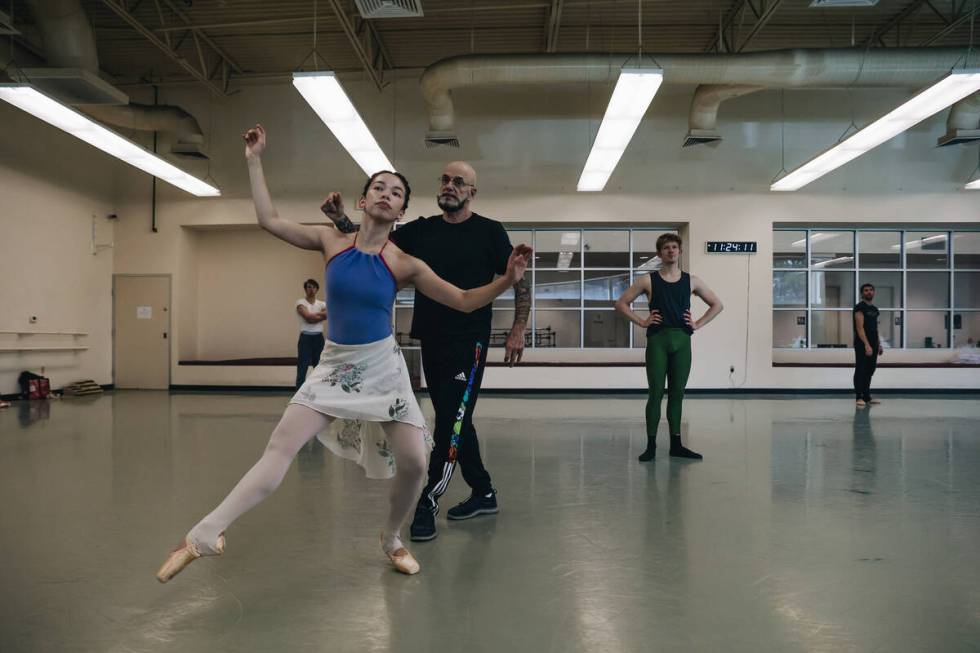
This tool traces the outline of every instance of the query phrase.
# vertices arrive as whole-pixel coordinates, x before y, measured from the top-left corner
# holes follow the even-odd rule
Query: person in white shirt
[[[315,298],[319,288],[318,282],[312,278],[306,280],[304,284],[305,298],[297,300],[295,309],[299,319],[300,327],[300,332],[298,344],[297,371],[295,386],[298,390],[305,381],[309,366],[315,367],[318,363],[325,344],[322,322],[326,321],[326,306],[324,302]]]

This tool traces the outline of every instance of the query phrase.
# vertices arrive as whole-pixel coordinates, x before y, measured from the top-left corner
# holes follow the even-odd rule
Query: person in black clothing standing
[[[412,541],[426,541],[436,538],[435,518],[439,497],[445,492],[458,464],[472,496],[447,511],[448,519],[459,520],[498,512],[497,493],[481,458],[473,416],[486,362],[491,328],[491,305],[468,314],[445,307],[416,290],[411,336],[421,341],[422,366],[435,412],[435,445],[430,458],[427,483],[422,492],[410,530]],[[421,218],[404,225],[391,234],[391,240],[403,251],[426,262],[436,274],[464,290],[483,285],[504,272],[512,247],[502,224],[472,212],[471,204],[477,194],[476,173],[469,164],[460,161],[447,164],[439,178],[438,204],[443,214]],[[524,280],[515,284],[515,319],[506,343],[505,362],[514,365],[521,360],[524,347],[524,333],[530,309],[530,292]],[[344,232],[357,229],[346,216],[336,194],[330,194],[320,209]]]
[[[879,404],[880,401],[873,399],[870,394],[871,379],[876,369],[878,356],[883,354],[883,348],[880,342],[878,330],[879,309],[872,304],[876,289],[872,284],[866,283],[861,286],[861,300],[854,308],[854,332],[855,370],[853,380],[856,398],[856,406],[862,408],[869,404]]]

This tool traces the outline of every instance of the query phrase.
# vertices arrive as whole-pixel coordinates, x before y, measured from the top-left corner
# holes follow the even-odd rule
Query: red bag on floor
[[[50,381],[46,378],[42,377],[40,378],[28,380],[28,399],[47,399],[50,392]]]

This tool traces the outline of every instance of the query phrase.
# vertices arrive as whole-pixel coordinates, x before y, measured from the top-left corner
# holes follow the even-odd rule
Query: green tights
[[[648,337],[646,351],[646,369],[649,391],[646,407],[646,428],[649,439],[655,437],[661,416],[661,406],[667,382],[667,417],[670,435],[679,435],[681,431],[682,405],[685,388],[690,372],[692,359],[690,335],[680,328],[665,328]]]

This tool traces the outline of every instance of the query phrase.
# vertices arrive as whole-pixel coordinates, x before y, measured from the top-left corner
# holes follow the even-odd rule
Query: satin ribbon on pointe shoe
[[[166,583],[192,562],[202,556],[195,546],[185,537],[174,551],[170,554],[156,574],[158,581],[162,583]],[[225,540],[223,534],[218,537],[216,551],[216,555],[220,555],[224,552]]]
[[[397,571],[404,574],[411,575],[418,573],[420,570],[420,565],[411,553],[403,546],[396,549],[390,552],[384,549],[383,533],[381,537],[382,543],[382,549],[388,557]]]

